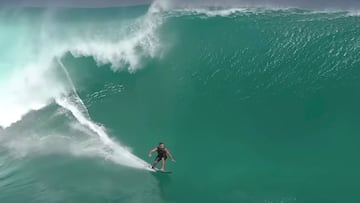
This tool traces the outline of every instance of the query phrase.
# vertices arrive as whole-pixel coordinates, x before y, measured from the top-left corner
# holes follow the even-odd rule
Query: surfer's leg
[[[163,157],[161,158],[162,166],[160,170],[164,170],[165,166],[165,157]]]
[[[160,157],[156,157],[152,165],[152,168],[154,168],[158,163],[160,159]]]

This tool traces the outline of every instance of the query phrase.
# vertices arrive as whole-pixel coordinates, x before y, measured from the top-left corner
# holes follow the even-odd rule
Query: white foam
[[[351,11],[349,11],[348,14],[350,16],[360,16],[360,12],[358,9],[357,11],[355,10]]]
[[[141,169],[150,170],[148,167],[149,164],[131,153],[129,149],[110,139],[106,132],[104,128],[96,124],[84,116],[79,110],[74,103],[71,102],[69,98],[63,98],[65,97],[56,99],[57,103],[64,108],[70,111],[75,118],[83,125],[98,135],[100,139],[103,143],[105,148],[98,148],[98,154],[106,158],[111,160],[116,163],[130,167]]]
[[[242,8],[237,8],[219,9],[211,9],[200,8],[196,9],[188,9],[174,10],[175,12],[179,12],[183,14],[198,15],[205,15],[208,17],[214,17],[218,16],[225,17],[230,16],[234,14],[244,12],[248,12],[249,10],[250,9]]]
[[[76,121],[72,127],[77,126],[77,130],[81,130],[82,134],[87,135],[86,139],[78,137],[70,137],[73,135],[62,135],[58,132],[54,133],[44,132],[33,132],[23,129],[11,136],[0,137],[1,145],[11,151],[11,153],[18,157],[22,157],[34,154],[69,153],[76,156],[80,156],[101,157],[109,160],[115,163],[139,169],[152,170],[148,168],[149,164],[131,153],[131,149],[122,145],[116,141],[112,140],[106,132],[105,128],[93,122],[89,116],[86,108],[82,101],[78,96],[75,88],[63,64],[59,61],[68,79],[67,84],[71,88],[64,88],[65,85],[56,86],[56,79],[48,77],[52,74],[37,75],[29,80],[27,84],[16,83],[21,91],[11,97],[12,100],[1,100],[2,104],[10,104],[5,108],[1,108],[2,112],[16,115],[18,119],[30,109],[39,109],[45,106],[53,98],[64,109],[72,114]],[[53,94],[44,94],[41,92],[54,88]],[[63,115],[67,112],[64,111],[56,111],[53,116]],[[32,92],[24,92],[24,90],[32,90]],[[10,105],[11,101],[16,102]],[[14,99],[24,99],[17,101]],[[6,124],[7,120],[2,120]],[[29,76],[29,72],[25,75]],[[47,86],[51,84],[55,86]],[[49,80],[53,82],[46,81]]]
[[[92,145],[79,150],[77,145],[72,149],[63,149],[59,151],[71,151],[73,155],[90,156],[100,156],[119,164],[135,168],[148,170],[148,163],[131,153],[130,149],[111,139],[106,132],[105,128],[93,122],[88,114],[85,106],[78,96],[67,71],[60,60],[55,61],[69,52],[76,56],[86,56],[93,57],[98,64],[110,64],[113,70],[127,69],[133,72],[142,66],[141,62],[144,57],[156,57],[160,49],[160,45],[156,33],[157,29],[162,23],[162,17],[153,6],[150,12],[133,22],[128,28],[128,35],[113,36],[110,40],[106,36],[114,33],[102,33],[102,37],[98,38],[98,34],[91,25],[88,30],[84,29],[79,32],[73,32],[73,30],[63,31],[68,26],[62,27],[51,19],[51,15],[47,15],[38,34],[29,39],[24,32],[19,36],[14,36],[15,41],[20,42],[19,49],[6,66],[14,71],[7,73],[8,77],[0,81],[0,126],[7,128],[19,120],[30,111],[40,109],[54,101],[73,115],[82,126],[87,129],[88,139],[82,142]],[[38,137],[44,136],[48,139],[53,140],[63,136],[58,134],[40,135],[33,134],[34,139],[27,135],[17,140],[6,142],[9,149],[14,147],[14,151],[23,152],[31,151],[30,149],[41,148],[46,149],[47,142],[39,142]],[[62,38],[54,34],[62,33]],[[38,29],[27,26],[26,29]],[[28,48],[21,51],[22,46]],[[64,73],[58,73],[62,69]],[[90,136],[89,131],[93,133]]]
[[[167,11],[173,7],[173,5],[171,4],[175,3],[171,0],[155,0],[151,5],[149,9],[149,12],[147,12],[151,15],[158,13],[160,13],[166,11]]]
[[[99,38],[98,35],[89,33],[85,34],[74,35],[75,38],[62,45],[66,51],[70,51],[73,55],[78,57],[85,56],[93,57],[99,65],[110,64],[113,70],[118,71],[116,70],[126,69],[132,72],[136,70],[142,66],[142,59],[149,57],[151,58],[156,57],[161,50],[160,42],[156,34],[157,29],[163,22],[161,15],[160,15],[154,11],[156,9],[151,9],[148,13],[137,19],[129,25],[126,25],[122,28],[113,28],[121,30],[121,31],[106,34],[109,35],[119,35],[113,39],[107,39],[106,35]],[[89,32],[93,32],[94,30],[89,29]]]
[[[65,92],[65,87],[61,85],[61,82],[56,79],[54,75],[45,68],[43,64],[35,63],[33,64],[28,64],[25,68],[20,71],[15,71],[10,79],[5,85],[0,85],[1,94],[0,105],[0,126],[5,128],[8,127],[15,122],[20,120],[27,112],[40,109],[47,105],[54,98]]]
[[[101,31],[94,29],[94,25],[89,26],[85,25],[81,30],[81,32],[72,30],[64,31],[65,27],[56,21],[51,14],[47,14],[41,26],[42,30],[39,30],[39,35],[28,37],[26,35],[27,29],[33,29],[29,26],[18,25],[26,28],[18,36],[14,36],[17,51],[11,52],[12,58],[4,54],[6,64],[0,64],[0,68],[5,67],[14,71],[6,73],[6,78],[1,78],[0,83],[0,126],[5,128],[18,121],[27,113],[33,110],[37,110],[49,104],[53,99],[65,94],[69,91],[67,84],[63,84],[56,74],[53,74],[58,67],[53,62],[55,59],[60,58],[69,52],[78,57],[84,56],[93,57],[98,64],[110,64],[114,71],[125,69],[133,72],[142,67],[142,58],[155,57],[161,52],[159,40],[156,34],[157,28],[163,23],[162,18],[152,6],[150,11],[124,28],[112,27],[112,29]],[[126,33],[117,35],[117,30],[125,29]],[[99,31],[101,35],[99,38]]]

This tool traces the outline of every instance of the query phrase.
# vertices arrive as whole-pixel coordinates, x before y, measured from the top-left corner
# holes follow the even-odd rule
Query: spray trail
[[[133,154],[126,147],[122,146],[114,141],[108,136],[104,127],[100,126],[92,121],[89,115],[86,107],[81,99],[78,95],[75,87],[66,68],[60,60],[57,61],[65,74],[73,92],[68,96],[62,96],[55,99],[57,104],[70,112],[76,118],[79,123],[90,130],[96,134],[104,145],[101,155],[110,160],[116,163],[130,167],[141,169],[152,170],[148,168],[149,164]]]

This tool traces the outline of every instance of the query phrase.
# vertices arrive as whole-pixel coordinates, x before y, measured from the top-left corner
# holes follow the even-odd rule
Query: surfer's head
[[[160,142],[159,145],[160,148],[164,148],[165,147],[164,143]]]

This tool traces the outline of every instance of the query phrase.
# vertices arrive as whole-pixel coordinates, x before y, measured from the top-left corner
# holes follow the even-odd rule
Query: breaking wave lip
[[[360,3],[356,0],[331,1],[327,0],[300,1],[290,0],[224,0],[220,1],[208,0],[168,0],[172,2],[172,7],[182,9],[205,8],[209,7],[216,8],[253,8],[258,8],[267,10],[288,9],[290,8],[304,10],[329,10],[348,11],[356,9],[360,9]]]
[[[229,17],[240,14],[263,14],[270,13],[276,11],[281,11],[289,13],[304,14],[304,15],[313,14],[337,14],[353,16],[360,16],[360,10],[353,10],[347,9],[349,10],[337,9],[306,9],[294,7],[274,7],[276,6],[268,7],[248,7],[209,7],[187,8],[175,8],[166,12],[164,16],[173,17],[189,16],[196,15],[194,16],[217,17]]]
[[[25,42],[30,44],[29,49],[15,58],[11,68],[15,70],[7,81],[0,81],[0,90],[4,99],[0,100],[0,126],[5,128],[20,120],[27,113],[34,110],[38,110],[46,106],[56,98],[69,92],[67,85],[63,84],[54,76],[49,74],[56,69],[56,58],[62,58],[65,54],[70,53],[76,57],[92,57],[98,65],[109,64],[113,71],[126,70],[130,72],[134,72],[143,66],[142,59],[157,57],[161,51],[161,46],[156,31],[163,22],[163,17],[158,13],[166,9],[166,2],[163,7],[163,1],[155,1],[146,14],[137,18],[128,28],[129,34],[125,36],[118,36],[115,42],[105,37],[114,33],[108,31],[102,34],[105,36],[99,39],[96,32],[94,33],[93,27],[85,27],[90,30],[83,30],[79,32],[62,33],[63,27],[57,27],[56,19],[54,22],[51,14],[46,14],[41,26],[40,34],[35,38],[42,44],[36,44],[36,42]],[[16,62],[23,54],[25,58],[23,62]],[[39,53],[35,54],[31,52],[31,48],[36,48]],[[65,37],[55,38],[60,31]],[[25,40],[26,36],[20,35],[18,41]],[[89,36],[82,36],[83,32],[88,32]],[[119,28],[114,27],[115,30]]]
[[[81,41],[74,45],[70,45],[66,50],[70,52],[73,56],[78,57],[86,56],[93,57],[98,64],[99,65],[110,64],[114,71],[120,70],[126,68],[131,72],[133,72],[138,69],[141,65],[141,59],[148,56],[151,57],[155,57],[159,47],[159,42],[155,34],[155,30],[161,23],[161,18],[151,19],[154,17],[146,18],[145,16],[144,21],[137,27],[141,27],[141,29],[135,33],[130,34],[130,36],[124,39],[118,41],[114,43],[110,41],[98,41],[90,39],[87,41]]]
[[[350,16],[356,16],[356,17],[360,16],[360,10],[356,11],[349,11],[348,14]]]
[[[208,17],[222,16],[223,17],[232,15],[238,13],[249,12],[250,10],[246,8],[238,8],[220,9],[214,9],[199,8],[195,9],[175,9],[168,13],[170,14],[178,16],[185,15],[204,15]]]

